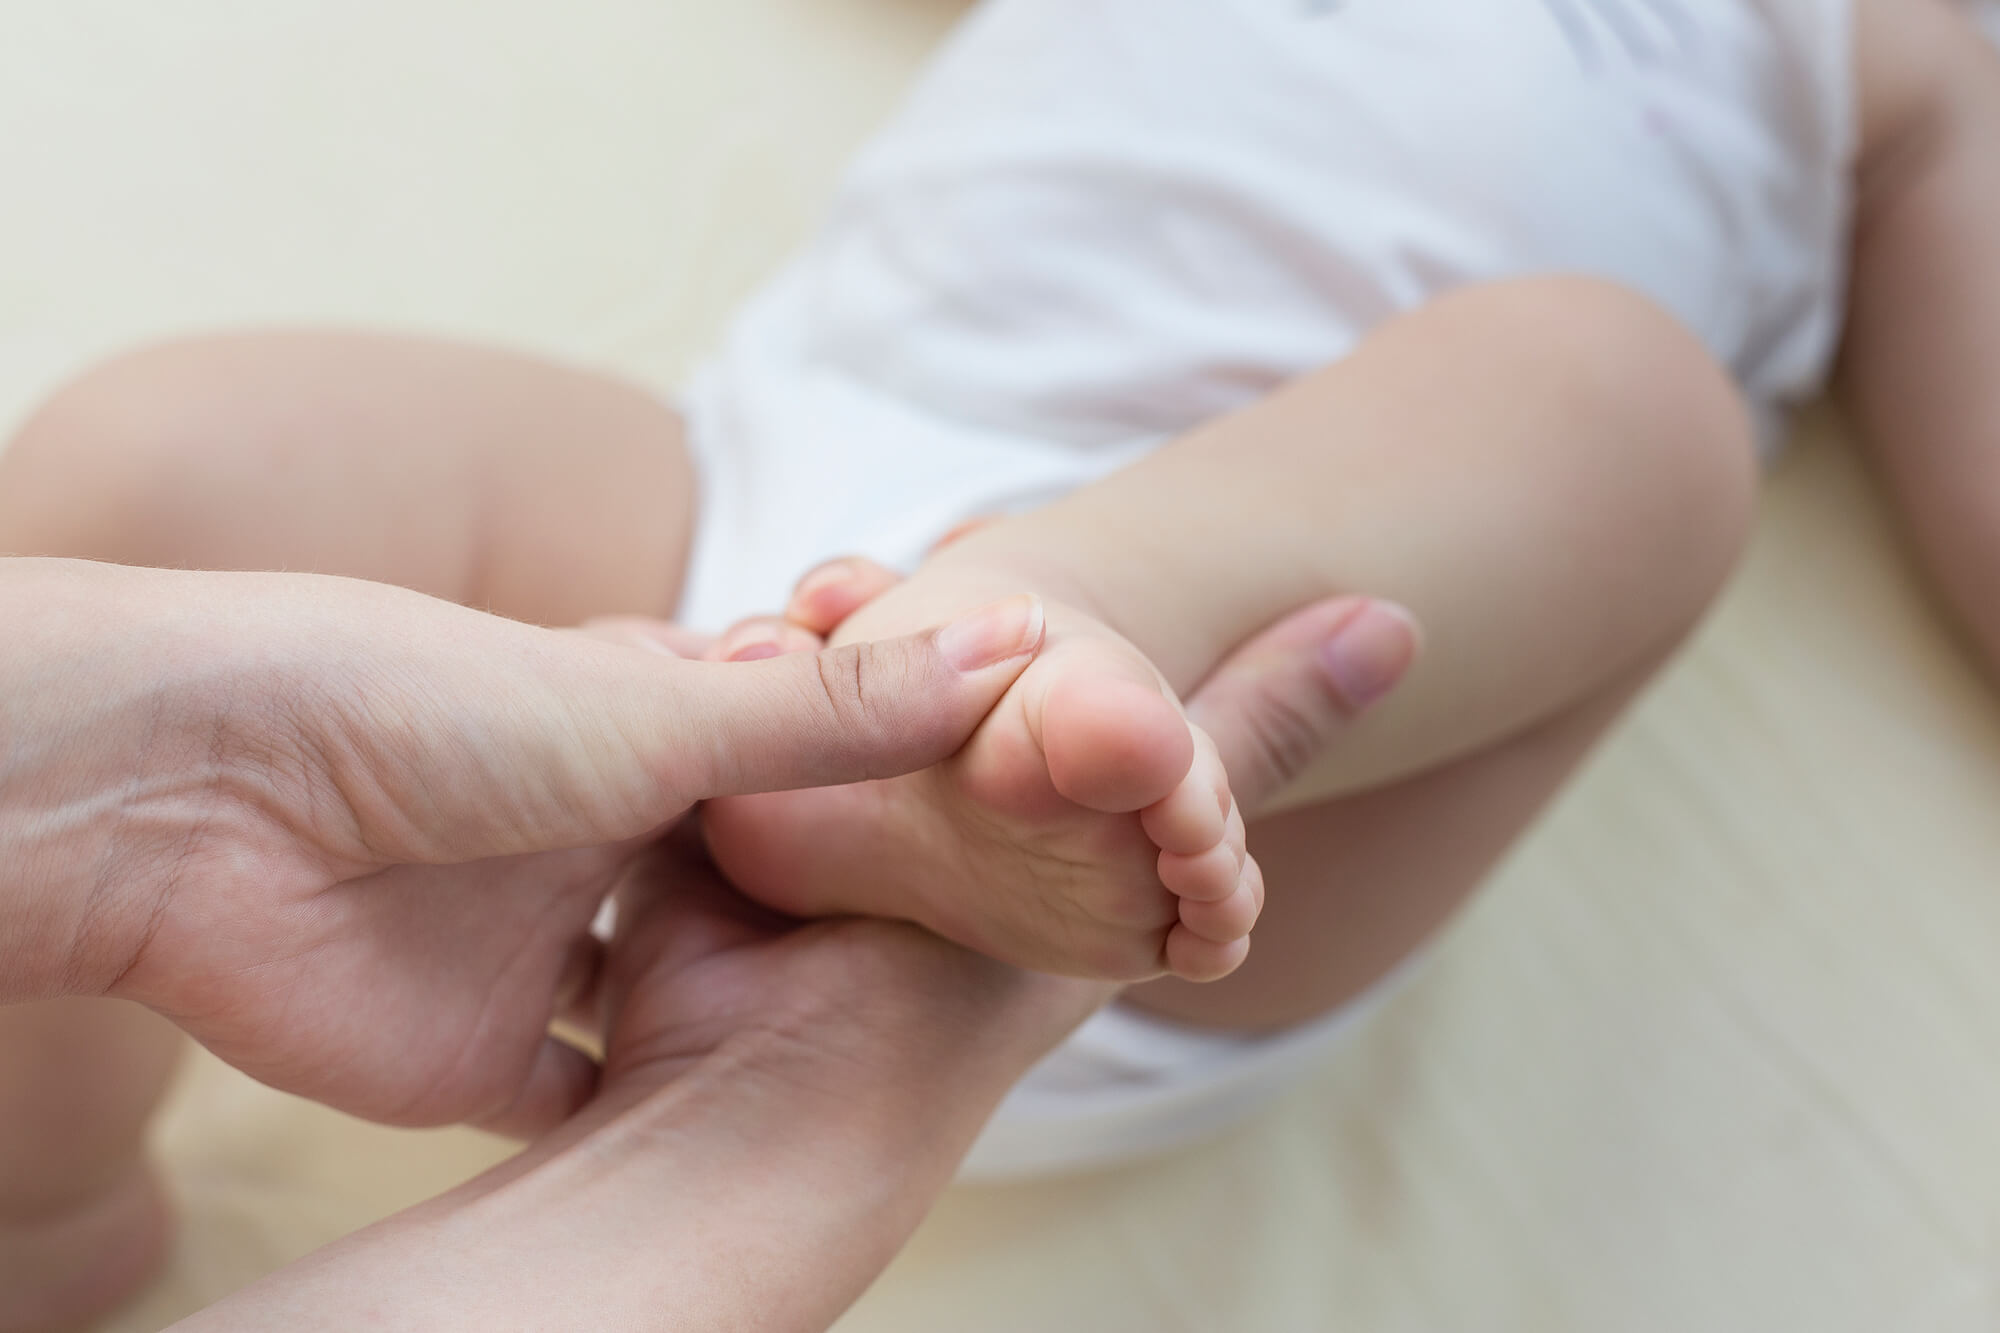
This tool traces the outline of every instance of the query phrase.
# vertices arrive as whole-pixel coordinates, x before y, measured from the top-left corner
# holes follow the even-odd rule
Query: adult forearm
[[[585,1111],[589,1125],[556,1152],[532,1148],[507,1168],[329,1247],[187,1321],[187,1329],[352,1328],[431,1330],[588,1326],[641,1329],[758,1328],[780,1333],[824,1329],[886,1263],[942,1183],[934,1144],[913,1154],[852,1106],[830,1104],[810,1089],[741,1062],[720,1060],[630,1106]]]

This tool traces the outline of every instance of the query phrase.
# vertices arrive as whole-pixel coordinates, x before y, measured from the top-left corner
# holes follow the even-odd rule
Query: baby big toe
[[[1116,659],[1100,663],[1080,653],[1063,663],[1070,672],[1050,686],[1040,708],[1039,738],[1051,783],[1063,798],[1101,814],[1141,811],[1169,797],[1194,764],[1193,747],[1186,722],[1153,683],[1120,677],[1113,668],[1137,671]]]

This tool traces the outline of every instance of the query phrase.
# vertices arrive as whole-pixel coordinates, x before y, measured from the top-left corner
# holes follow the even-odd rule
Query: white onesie
[[[682,615],[707,628],[780,604],[795,575],[820,558],[853,550],[907,566],[958,519],[1037,504],[1111,471],[1168,437],[1339,358],[1381,320],[1466,281],[1557,271],[1601,274],[1641,290],[1697,332],[1767,414],[1818,386],[1838,333],[1852,127],[1847,0],[991,0],[973,10],[900,111],[852,166],[816,239],[746,307],[685,396],[702,480],[700,530]]]
[[[1604,275],[1644,292],[1701,336],[1767,418],[1820,385],[1839,330],[1853,127],[1848,0],[987,0],[964,22],[898,114],[853,165],[817,238],[744,309],[684,398],[701,482],[700,521],[682,617],[709,629],[781,604],[794,577],[822,558],[855,551],[907,568],[960,519],[1036,505],[1117,469],[1163,440],[1343,356],[1377,323],[1464,282],[1557,271]],[[1265,1095],[1324,1042],[1312,1031],[1255,1041],[1180,1033],[1114,1012],[1088,1026],[1018,1090],[973,1161],[985,1172],[1084,1164],[1182,1140]]]

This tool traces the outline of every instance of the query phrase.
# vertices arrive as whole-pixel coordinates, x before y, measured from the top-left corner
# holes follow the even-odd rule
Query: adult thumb
[[[672,706],[662,708],[653,740],[664,780],[676,799],[689,804],[707,798],[858,781],[907,773],[937,762],[958,749],[1037,652],[1045,634],[1041,601],[1025,594],[985,606],[940,629],[889,641],[856,644],[750,662],[674,662]]]
[[[1346,596],[1316,603],[1289,616],[1240,646],[1204,680],[1187,703],[1188,713],[1215,741],[1238,803],[1252,816],[1334,745],[1359,716],[1394,689],[1417,657],[1422,636],[1412,615],[1396,604],[1359,596]]]
[[[1039,650],[1044,633],[1041,603],[1025,595],[983,607],[944,628],[895,640],[749,663],[690,662],[632,635],[619,647],[604,625],[587,634],[534,628],[390,587],[311,576],[234,576],[225,605],[237,638],[250,637],[255,677],[243,693],[282,700],[289,745],[259,734],[251,747],[296,808],[287,822],[313,831],[312,842],[349,872],[401,863],[443,864],[632,839],[662,827],[702,798],[833,783],[915,771],[954,753]],[[289,688],[273,679],[272,657],[297,661]],[[241,623],[258,605],[280,622],[264,629]]]

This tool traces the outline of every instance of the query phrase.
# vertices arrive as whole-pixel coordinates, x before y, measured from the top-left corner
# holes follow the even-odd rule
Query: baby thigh
[[[509,352],[431,340],[359,334],[297,332],[204,337],[150,347],[110,360],[55,393],[0,453],[0,551],[179,567],[308,570],[388,581],[532,622],[561,624],[608,612],[671,613],[678,598],[694,511],[692,472],[677,414],[652,394],[612,380]]]
[[[1175,550],[1194,550],[1208,529],[1212,554],[1180,579],[1173,610],[1208,631],[1197,672],[1163,666],[1176,685],[1191,686],[1236,644],[1301,604],[1349,591],[1389,597],[1412,609],[1425,629],[1426,650],[1408,679],[1325,754],[1284,799],[1288,805],[1382,787],[1500,744],[1570,710],[1670,652],[1699,620],[1732,569],[1754,508],[1755,470],[1748,421],[1728,375],[1678,323],[1639,296],[1594,280],[1541,277],[1464,287],[1383,325],[1342,360],[1164,448],[1129,471],[1151,494],[1202,494],[1211,518],[1192,517],[1175,531]],[[1149,652],[1153,635],[1120,625]]]

